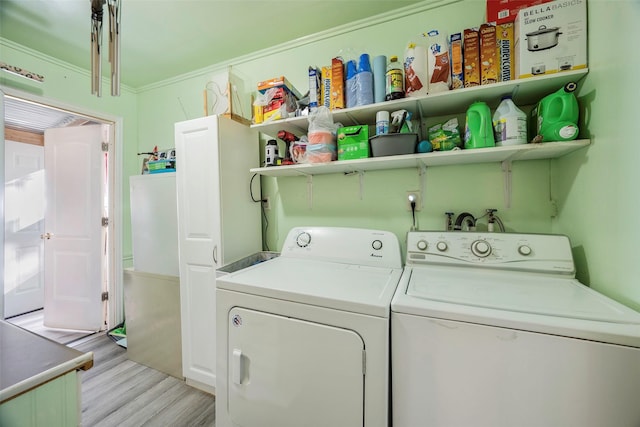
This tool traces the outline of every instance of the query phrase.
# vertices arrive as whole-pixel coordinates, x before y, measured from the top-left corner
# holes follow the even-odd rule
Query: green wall
[[[271,250],[279,250],[289,228],[299,225],[336,225],[378,228],[394,231],[402,242],[412,222],[405,205],[406,190],[417,190],[424,181],[424,208],[418,215],[419,227],[425,229],[443,229],[445,211],[481,213],[487,208],[495,208],[510,232],[565,233],[571,238],[580,281],[640,310],[640,286],[636,285],[640,264],[634,261],[640,226],[633,216],[639,211],[637,194],[639,146],[634,140],[640,126],[634,104],[640,86],[634,74],[640,64],[634,43],[639,39],[640,2],[633,0],[589,0],[589,75],[580,83],[579,96],[583,119],[581,137],[592,138],[592,146],[560,159],[514,162],[512,205],[507,208],[503,194],[503,175],[499,164],[466,165],[428,168],[422,178],[417,169],[407,169],[367,172],[362,176],[325,175],[314,177],[312,195],[305,177],[262,178],[263,195],[271,198],[265,242]],[[393,14],[343,27],[229,61],[132,91],[125,90],[121,98],[97,100],[89,94],[89,73],[72,70],[28,52],[3,47],[2,58],[48,75],[41,95],[125,117],[124,194],[125,220],[128,216],[128,176],[139,172],[139,160],[135,152],[173,145],[173,126],[174,122],[203,116],[202,93],[211,77],[229,68],[244,79],[245,87],[251,89],[259,81],[284,74],[300,91],[307,88],[306,68],[310,65],[328,65],[332,56],[366,52],[373,57],[380,54],[402,56],[406,42],[415,34],[434,28],[450,33],[482,23],[484,15],[484,0],[424,2],[406,16]],[[124,238],[124,256],[130,255],[130,231],[127,223]]]
[[[418,214],[420,228],[443,228],[445,211],[482,213],[488,208],[496,208],[509,229],[513,231],[547,232],[551,230],[549,191],[549,160],[513,164],[513,182],[514,192],[511,207],[506,209],[503,194],[503,175],[499,164],[454,166],[429,168],[422,179],[416,169],[366,172],[361,182],[358,176],[327,175],[314,177],[312,195],[308,194],[306,178],[262,178],[263,196],[271,196],[272,210],[267,212],[269,225],[265,237],[266,248],[280,250],[284,237],[291,227],[299,225],[337,225],[391,229],[403,242],[411,223],[411,215],[406,209],[406,191],[419,189],[423,178],[425,185],[424,209]],[[246,79],[248,88],[255,88],[256,82],[284,74],[303,93],[307,86],[307,66],[328,65],[333,56],[367,52],[373,57],[382,54],[403,56],[406,44],[414,35],[436,28],[451,33],[482,23],[484,15],[484,1],[447,1],[424,4],[408,16],[391,15],[338,28],[328,33],[299,40],[223,64],[180,79],[142,88],[139,97],[140,141],[141,149],[154,146],[158,140],[171,134],[173,122],[202,115],[202,92],[212,75],[228,66]],[[460,112],[464,113],[467,106],[461,106]]]
[[[6,73],[0,73],[0,85],[30,95],[34,95],[72,108],[74,107],[97,117],[123,117],[122,137],[124,142],[122,149],[123,162],[122,173],[123,179],[122,198],[123,234],[122,251],[124,259],[131,259],[131,242],[128,176],[140,172],[140,165],[137,158],[138,123],[137,116],[137,95],[129,88],[123,86],[120,97],[111,97],[108,78],[104,79],[101,99],[91,94],[90,72],[78,68],[0,38],[0,60],[46,76],[44,83],[37,83]],[[102,75],[109,76],[105,70]]]
[[[570,235],[577,263],[578,278],[598,290],[635,308],[640,310],[640,264],[638,260],[637,248],[640,237],[640,223],[636,218],[640,210],[640,193],[637,186],[640,181],[640,145],[637,140],[640,130],[640,122],[637,105],[640,86],[637,74],[640,64],[637,43],[640,38],[640,5],[639,1],[590,0],[588,5],[589,31],[589,73],[580,92],[580,99],[585,127],[591,140],[591,146],[554,162],[551,181],[553,197],[558,200],[559,215],[551,231]]]

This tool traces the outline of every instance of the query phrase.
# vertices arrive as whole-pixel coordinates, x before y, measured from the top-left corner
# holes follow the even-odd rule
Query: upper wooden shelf
[[[587,68],[521,79],[427,95],[419,97],[412,97],[351,108],[332,111],[334,122],[339,122],[346,126],[365,124],[374,124],[376,112],[382,110],[393,111],[403,109],[412,112],[414,118],[440,116],[464,113],[470,104],[476,101],[484,101],[494,110],[504,95],[511,95],[516,105],[531,105],[536,103],[545,96],[557,90],[568,82],[581,80],[588,72]],[[303,116],[254,125],[250,127],[274,138],[280,130],[285,130],[299,136],[307,134],[308,118]]]

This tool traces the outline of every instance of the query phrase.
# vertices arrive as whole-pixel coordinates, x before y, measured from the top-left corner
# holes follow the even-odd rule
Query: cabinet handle
[[[234,349],[232,356],[232,379],[235,384],[241,385],[242,381],[242,361],[243,357],[241,349]]]
[[[217,257],[217,244],[213,249],[212,255],[214,263],[215,264],[217,265],[218,262]]]

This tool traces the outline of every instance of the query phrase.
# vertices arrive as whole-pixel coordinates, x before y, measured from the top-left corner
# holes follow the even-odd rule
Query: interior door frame
[[[109,280],[108,287],[109,297],[107,304],[106,329],[110,329],[124,321],[123,270],[122,243],[122,225],[123,221],[122,206],[123,191],[122,186],[123,132],[123,118],[78,107],[0,85],[0,214],[0,220],[4,224],[4,202],[5,198],[4,189],[4,178],[5,174],[4,165],[4,116],[5,112],[4,103],[4,96],[6,95],[53,108],[68,111],[79,116],[83,116],[100,123],[111,125],[111,137],[113,145],[112,157],[109,162],[109,236],[111,252],[109,254]],[[4,277],[4,227],[0,227],[0,277]],[[0,292],[0,319],[4,319],[4,292]]]

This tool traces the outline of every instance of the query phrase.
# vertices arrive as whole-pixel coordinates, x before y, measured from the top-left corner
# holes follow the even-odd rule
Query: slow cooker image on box
[[[529,51],[537,51],[552,48],[558,44],[559,35],[562,34],[559,27],[554,27],[548,28],[543,25],[537,30],[526,34],[527,38],[528,48]]]

